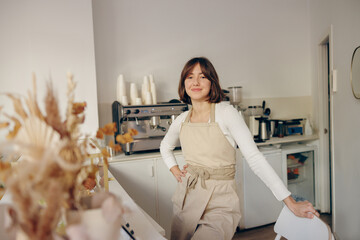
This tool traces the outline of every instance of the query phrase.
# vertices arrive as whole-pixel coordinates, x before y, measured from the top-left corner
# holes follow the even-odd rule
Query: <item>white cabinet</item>
[[[137,160],[118,162],[114,162],[110,163],[109,169],[112,174],[125,190],[134,201],[147,213],[154,219],[157,220],[156,201],[156,193],[155,172],[154,159],[147,160]]]
[[[173,213],[173,208],[171,198],[176,188],[177,182],[161,158],[160,154],[148,154],[150,155],[124,156],[117,161],[110,162],[109,170],[134,201],[166,230],[166,238],[169,238]],[[241,203],[240,207],[242,215],[240,222],[240,228],[245,229],[259,226],[275,222],[282,208],[282,203],[276,199],[268,188],[253,172],[249,167],[246,161],[242,156],[239,149],[236,150],[236,179],[240,201]],[[284,182],[287,183],[287,171],[286,158],[281,157],[286,155],[287,148],[282,146],[282,149],[268,150],[260,149],[269,163]],[[175,156],[180,167],[183,168],[185,161],[181,151],[176,151]],[[315,161],[316,155],[316,151],[312,149],[313,154],[313,161]],[[304,148],[296,151],[305,151]]]
[[[166,237],[170,238],[171,223],[173,215],[173,208],[171,198],[176,189],[177,183],[175,179],[159,155],[151,155],[146,159],[137,159],[115,162],[111,162],[109,169],[113,175],[134,201],[165,229]],[[242,218],[241,219],[240,228],[250,228],[270,223],[275,222],[282,208],[282,203],[278,201],[264,183],[252,172],[247,163],[242,157],[239,150],[237,150],[237,164],[236,179],[241,205]],[[286,172],[286,165],[283,166],[281,151],[280,149],[273,151],[263,151],[263,153],[270,164],[281,178],[287,180],[282,171]],[[185,163],[184,157],[178,151],[175,155],[180,168],[182,168]]]
[[[241,205],[242,219],[241,217],[240,228],[243,229],[255,227],[275,222],[281,211],[282,207],[282,203],[276,199],[270,190],[250,168],[247,162],[241,155],[239,150],[237,150],[237,174],[236,178],[239,190],[239,194]],[[286,182],[286,177],[283,173],[285,167],[282,161],[282,157],[280,148],[275,150],[270,150],[262,151],[266,159],[283,181]]]
[[[175,191],[177,184],[176,180],[165,164],[162,158],[153,156],[147,159],[122,161],[110,163],[109,169],[112,174],[133,200],[161,226],[165,230],[166,238],[170,237],[171,224],[173,213],[173,208],[171,198]],[[176,154],[175,156],[180,168],[182,169],[185,163],[184,157],[180,154]]]

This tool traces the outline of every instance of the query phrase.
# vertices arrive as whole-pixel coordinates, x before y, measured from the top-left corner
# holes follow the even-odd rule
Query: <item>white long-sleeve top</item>
[[[280,178],[266,160],[262,153],[259,151],[247,126],[243,119],[235,108],[231,105],[224,103],[217,103],[215,106],[215,119],[226,138],[235,149],[238,146],[242,154],[245,158],[253,172],[261,179],[272,192],[279,201],[284,199],[290,195],[290,192],[289,192]],[[181,128],[181,124],[185,119],[189,111],[186,111],[178,116],[171,125],[160,146],[160,152],[165,163],[169,169],[177,164],[173,151],[178,141]]]

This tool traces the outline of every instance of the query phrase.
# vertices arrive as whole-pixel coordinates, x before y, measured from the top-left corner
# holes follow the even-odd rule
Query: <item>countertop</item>
[[[319,139],[318,135],[295,135],[291,136],[286,136],[282,138],[275,137],[268,140],[266,142],[256,143],[256,145],[260,147],[261,146],[273,145],[291,143],[298,142],[313,141]],[[130,155],[126,155],[123,153],[117,155],[112,157],[109,161],[110,163],[113,162],[117,162],[133,160],[151,159],[156,158],[161,158],[161,155],[159,151],[155,151],[157,152],[149,152],[137,153]],[[182,154],[181,150],[174,150],[174,155],[180,155]]]
[[[117,196],[121,198],[122,203],[130,209],[130,213],[123,216],[125,221],[130,224],[130,228],[135,232],[135,238],[144,239],[142,240],[149,239],[155,239],[159,240],[166,239],[162,236],[165,236],[165,230],[154,220],[140,207],[133,200],[116,180],[111,180],[113,181],[109,181],[109,191]],[[109,170],[109,178],[112,179],[113,177]]]

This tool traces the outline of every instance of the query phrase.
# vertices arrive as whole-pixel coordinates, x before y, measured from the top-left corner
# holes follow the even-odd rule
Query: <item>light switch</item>
[[[334,69],[332,75],[332,90],[333,92],[337,92],[337,71],[338,70]]]

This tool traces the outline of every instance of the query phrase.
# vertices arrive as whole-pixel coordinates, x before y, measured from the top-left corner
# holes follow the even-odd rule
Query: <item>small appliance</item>
[[[161,142],[175,118],[183,112],[188,110],[188,105],[177,100],[171,100],[170,102],[151,105],[128,105],[126,106],[122,105],[117,101],[113,102],[112,107],[112,112],[113,122],[117,122],[117,131],[115,134],[115,143],[117,135],[126,133],[130,129],[136,129],[139,133],[133,137],[134,141],[121,146],[126,156],[136,152],[154,150],[158,150]],[[175,147],[180,147],[180,143],[178,142]]]
[[[240,104],[242,100],[242,87],[240,86],[233,86],[228,88],[228,94],[230,102],[230,104],[232,104],[239,112],[241,109],[241,108]]]
[[[262,117],[258,118],[254,118],[259,121],[259,126],[258,135],[256,139],[255,137],[255,141],[260,142],[265,142],[265,141],[270,139],[271,132],[271,128],[270,121],[267,117]]]
[[[302,121],[305,119],[299,118],[295,119],[274,119],[270,120],[275,122],[275,131],[274,136],[277,137],[281,137],[298,134],[299,135],[303,135],[303,129],[304,129]]]

